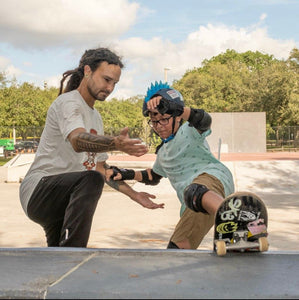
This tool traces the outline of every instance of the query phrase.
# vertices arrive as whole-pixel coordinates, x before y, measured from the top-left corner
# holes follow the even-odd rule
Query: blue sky
[[[293,48],[299,48],[299,32],[297,23],[299,10],[299,0],[176,0],[112,0],[4,0],[0,0],[0,72],[5,72],[8,78],[15,77],[18,83],[26,81],[42,87],[44,82],[52,86],[58,86],[62,72],[76,67],[84,50],[100,46],[109,47],[123,57],[125,65],[119,84],[110,97],[125,98],[139,94],[144,94],[152,81],[165,79],[164,69],[167,68],[167,81],[171,84],[173,80],[179,80],[187,70],[200,66],[203,59],[208,59],[229,49],[234,49],[239,52],[256,51],[274,55],[277,59],[286,59]]]

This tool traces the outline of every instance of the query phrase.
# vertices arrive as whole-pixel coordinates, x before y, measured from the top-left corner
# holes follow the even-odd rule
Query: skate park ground
[[[125,196],[106,187],[100,200],[94,218],[88,248],[47,248],[42,229],[26,217],[20,205],[18,195],[19,183],[10,183],[0,182],[1,193],[0,228],[0,298],[107,298],[125,298],[129,299],[154,298],[285,298],[299,298],[299,292],[299,223],[298,219],[299,207],[299,152],[268,153],[238,154],[223,153],[219,159],[229,167],[234,176],[236,190],[254,192],[262,198],[268,207],[269,223],[269,251],[262,253],[240,254],[233,253],[223,257],[217,257],[212,251],[212,229],[197,250],[165,250],[172,232],[179,217],[179,203],[172,188],[166,178],[157,186],[145,186],[139,183],[129,182],[135,189],[149,192],[157,196],[156,201],[165,203],[165,209],[153,210],[145,209]],[[148,155],[138,158],[125,155],[111,155],[107,163],[123,167],[143,169],[152,166],[154,155]]]

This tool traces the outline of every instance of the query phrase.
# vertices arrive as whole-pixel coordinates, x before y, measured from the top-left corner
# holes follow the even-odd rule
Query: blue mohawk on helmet
[[[148,88],[146,96],[144,102],[146,103],[150,100],[152,96],[156,94],[156,92],[162,89],[166,88],[170,88],[170,87],[168,83],[162,83],[160,79],[160,82],[155,81],[155,85],[154,86],[152,82],[150,88]]]

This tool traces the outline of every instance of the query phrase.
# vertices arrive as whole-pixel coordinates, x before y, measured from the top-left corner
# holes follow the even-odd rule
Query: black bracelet
[[[133,180],[135,176],[135,171],[132,169],[121,169],[115,166],[112,166],[109,168],[113,170],[113,173],[111,177],[112,179],[119,173],[121,174],[122,178],[122,180]]]

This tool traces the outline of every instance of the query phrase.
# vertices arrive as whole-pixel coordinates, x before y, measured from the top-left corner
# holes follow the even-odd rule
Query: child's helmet
[[[148,117],[149,113],[147,109],[147,102],[152,98],[155,96],[160,95],[164,99],[178,103],[184,106],[184,101],[182,96],[181,93],[174,89],[170,87],[167,83],[162,83],[160,80],[159,84],[156,80],[155,84],[154,86],[152,82],[150,88],[148,88],[146,96],[144,100],[143,107],[143,115]]]

